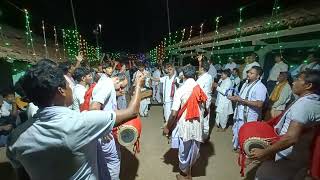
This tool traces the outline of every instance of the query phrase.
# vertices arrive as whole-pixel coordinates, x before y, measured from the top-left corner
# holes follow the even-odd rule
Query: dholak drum
[[[139,146],[138,141],[139,143],[139,139],[141,132],[141,126],[142,128],[140,117],[135,118],[125,123],[118,127],[113,129],[113,132],[114,136],[118,141],[120,145],[125,146],[130,146],[132,145]]]
[[[269,124],[265,122],[249,122],[247,123],[246,123],[240,128],[238,136],[239,143],[240,147],[239,158],[239,162],[238,162],[241,167],[241,175],[244,176],[244,170],[246,158],[250,153],[252,149],[256,148],[260,149],[264,149],[268,147],[270,145],[275,142],[280,138],[275,131],[273,127]]]
[[[245,154],[245,155],[249,155],[251,150],[255,148],[264,149],[274,142],[279,139],[279,137],[272,126],[271,126],[265,122],[248,122],[243,125],[240,129],[238,138],[239,138],[240,149],[241,151],[242,149]]]

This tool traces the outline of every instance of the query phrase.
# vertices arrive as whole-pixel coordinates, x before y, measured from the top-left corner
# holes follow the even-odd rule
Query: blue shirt
[[[8,141],[8,146],[7,155],[11,162],[14,168],[18,168],[22,165],[32,179],[36,180],[79,179],[93,180],[98,179],[97,158],[97,147],[96,140],[105,133],[112,131],[116,117],[115,113],[111,111],[86,111],[81,113],[73,111],[65,107],[54,106],[41,109],[29,120],[22,124],[13,131]]]

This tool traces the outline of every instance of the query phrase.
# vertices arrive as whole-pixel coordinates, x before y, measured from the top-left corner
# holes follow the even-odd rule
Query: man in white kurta
[[[121,155],[118,144],[116,143],[112,133],[110,133],[105,135],[105,137],[99,139],[98,154],[98,161],[100,172],[100,178],[103,179],[119,180],[120,170],[120,159]],[[117,106],[115,86],[114,80],[106,76],[106,74],[102,74],[101,78],[99,80],[93,90],[91,104],[95,102],[100,103],[102,106],[104,111],[113,111],[117,110]]]
[[[232,58],[230,58],[228,63],[224,66],[224,70],[229,69],[231,71],[235,68],[237,68],[237,64],[234,62]]]
[[[216,89],[218,93],[216,103],[215,102],[216,108],[216,126],[217,124],[218,128],[222,128],[222,131],[225,131],[227,124],[229,115],[232,114],[233,114],[232,103],[228,98],[227,95],[228,97],[227,91],[233,87],[233,84],[231,80],[230,79],[230,71],[228,70],[223,70],[222,73],[219,83],[215,83],[214,86]]]
[[[212,76],[208,74],[208,71],[210,67],[209,63],[205,62],[207,61],[202,61],[202,59],[200,58],[198,58],[199,62],[199,76],[196,82],[198,83],[207,96],[206,108],[208,109],[207,117],[206,115],[203,120],[204,124],[203,131],[203,140],[206,141],[208,140],[209,136],[209,127],[210,113],[210,109],[212,97],[212,85],[213,81]],[[202,113],[204,113],[203,111]]]
[[[253,149],[250,155],[251,159],[264,161],[256,172],[256,180],[274,179],[277,180],[305,179],[309,168],[310,171],[310,166],[313,162],[318,164],[319,160],[311,156],[312,152],[318,149],[311,149],[311,145],[317,142],[315,136],[320,129],[320,96],[316,93],[319,88],[320,71],[314,71],[312,72],[307,72],[300,75],[293,84],[293,93],[297,94],[300,97],[287,109],[282,117],[275,127],[275,129],[281,137],[278,141],[265,149]],[[310,175],[314,176],[312,179],[317,179],[315,176],[319,176],[319,172],[311,171]],[[266,157],[276,154],[275,159],[270,160],[266,160]]]
[[[172,138],[178,138],[179,160],[179,167],[183,175],[177,175],[177,179],[191,179],[191,169],[194,164],[200,155],[200,145],[203,140],[203,119],[201,111],[202,104],[200,104],[198,110],[200,115],[199,119],[187,120],[186,119],[187,110],[184,111],[180,118],[176,116],[178,111],[182,108],[189,99],[193,92],[193,89],[198,85],[196,81],[190,77],[195,77],[195,68],[191,65],[187,70],[183,70],[185,82],[177,91],[175,94],[172,107],[172,110],[169,121],[167,125],[164,129],[164,133],[167,134],[168,128],[171,128],[172,122],[177,121],[176,129],[172,133]]]
[[[247,77],[247,72],[254,66],[259,66],[261,65],[257,62],[256,61],[257,55],[254,53],[250,55],[251,56],[246,57],[246,65],[243,70],[242,75],[242,79],[248,78]]]
[[[275,62],[276,62],[272,68],[269,73],[269,77],[268,77],[266,86],[268,91],[268,94],[272,94],[271,93],[276,85],[278,77],[281,72],[287,72],[288,70],[288,65],[284,63],[281,55],[276,55],[275,58]]]
[[[152,82],[153,94],[153,101],[156,101],[157,103],[161,103],[160,88],[160,83],[155,81]],[[158,67],[156,67],[154,72],[152,73],[152,77],[155,78],[159,78],[161,77],[161,73]]]
[[[88,87],[92,79],[91,72],[87,69],[83,67],[80,67],[76,69],[74,73],[74,78],[78,83],[74,86],[73,93],[73,99],[72,110],[74,110],[78,112],[80,112],[80,107],[84,102],[84,97],[87,90],[87,85]]]
[[[145,98],[141,100],[140,105],[140,116],[144,117],[147,116],[148,116],[149,106],[150,103],[151,105],[151,102],[150,98]],[[138,71],[135,72],[133,76],[133,81],[134,87],[136,82],[137,77],[144,76],[149,77],[150,75],[150,74],[145,68],[144,64],[140,63],[138,65]],[[144,88],[143,90],[146,90],[146,88],[150,88],[150,79],[148,78],[146,78]]]
[[[176,72],[174,66],[171,64],[167,64],[166,67],[166,73],[168,74],[163,77],[159,78],[150,78],[154,81],[159,81],[162,83],[162,87],[163,93],[162,92],[163,98],[163,110],[165,123],[167,123],[170,115],[171,113],[171,109],[174,95],[177,88],[176,83]]]
[[[248,73],[247,81],[242,87],[240,91],[239,96],[229,96],[228,98],[232,101],[237,103],[234,113],[233,137],[233,147],[235,150],[238,149],[239,144],[238,141],[238,136],[239,130],[244,123],[248,122],[257,121],[260,117],[264,102],[266,98],[267,94],[267,90],[263,83],[261,82],[260,78],[263,72],[261,67],[257,66],[253,66]]]

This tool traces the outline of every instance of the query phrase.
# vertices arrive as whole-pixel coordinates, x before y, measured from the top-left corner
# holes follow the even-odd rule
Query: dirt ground
[[[131,149],[122,148],[122,156],[121,179],[126,180],[175,180],[175,175],[179,172],[177,152],[170,150],[170,146],[167,139],[162,136],[162,131],[161,126],[163,122],[162,115],[162,106],[153,106],[149,113],[149,117],[143,118],[142,121],[141,152],[135,156],[131,153]],[[232,151],[232,142],[231,144],[232,137],[231,126],[227,132],[216,132],[215,128],[212,130],[210,143],[202,145],[200,149],[201,155],[193,170],[193,179],[200,180],[238,180],[245,179],[249,180],[253,179],[255,172],[255,168],[247,168],[247,177],[241,178],[239,171],[241,171],[237,163],[238,155]]]
[[[121,180],[175,180],[175,175],[179,172],[177,152],[169,149],[170,147],[166,138],[162,136],[162,131],[161,126],[163,122],[162,110],[162,106],[152,106],[148,116],[150,117],[142,118],[142,133],[140,141],[141,145],[141,152],[135,156],[132,152],[132,147],[122,148]],[[241,178],[239,171],[241,170],[237,164],[238,155],[232,151],[232,145],[231,141],[232,137],[231,128],[229,128],[227,132],[216,132],[216,129],[213,129],[211,135],[210,143],[201,146],[200,150],[201,154],[199,159],[193,169],[193,179],[200,180],[240,180],[244,179],[251,180],[255,173],[255,168],[247,168],[247,177]],[[9,163],[0,163],[0,180],[14,180],[14,174]],[[4,158],[4,153],[0,151],[0,159]]]

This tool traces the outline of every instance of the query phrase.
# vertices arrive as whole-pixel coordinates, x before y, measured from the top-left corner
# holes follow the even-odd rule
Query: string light
[[[49,58],[49,56],[47,46],[46,36],[45,29],[45,24],[43,19],[42,22],[42,28],[43,34],[44,46],[43,44],[45,51],[45,57],[48,58]]]
[[[27,10],[25,9],[24,8],[25,16],[26,24],[25,28],[26,26],[26,30],[25,34],[27,35],[27,45],[28,53],[30,52],[29,50],[31,46],[31,48],[33,57],[34,56],[36,55],[33,42],[32,33],[31,29],[30,28],[29,14]]]
[[[60,55],[59,46],[57,33],[55,25],[53,28],[54,32],[54,36],[55,46],[55,58],[58,59],[58,58],[61,59]]]
[[[219,17],[216,17],[215,22],[215,30],[214,39],[211,52],[211,55],[214,55],[213,51],[214,52],[215,45],[218,44],[217,38],[218,40],[219,30],[218,32],[219,28],[219,24],[221,16],[217,16]]]

